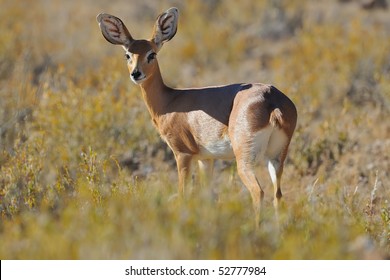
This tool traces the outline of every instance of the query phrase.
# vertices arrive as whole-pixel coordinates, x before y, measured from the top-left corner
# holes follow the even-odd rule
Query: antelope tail
[[[281,128],[283,125],[283,115],[279,108],[276,108],[271,112],[270,117],[270,123],[273,127],[277,127]]]

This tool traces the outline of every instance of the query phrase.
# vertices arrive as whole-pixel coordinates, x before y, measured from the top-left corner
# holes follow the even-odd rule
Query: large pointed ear
[[[113,44],[118,44],[124,46],[128,46],[134,40],[127,29],[123,22],[118,18],[108,14],[102,13],[97,16],[97,21],[104,37],[108,41]]]
[[[159,50],[165,42],[169,41],[173,38],[177,31],[178,18],[179,14],[177,8],[174,7],[169,9],[160,15],[158,17],[155,24],[153,33],[152,37],[152,41],[157,45],[158,49]]]

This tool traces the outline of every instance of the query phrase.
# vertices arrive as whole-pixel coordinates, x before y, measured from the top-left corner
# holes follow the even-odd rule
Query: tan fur
[[[152,52],[158,52],[163,43],[170,40],[176,32],[178,12],[176,8],[172,8],[158,17],[151,41],[135,40],[129,35],[122,43],[123,47],[132,58],[128,63],[130,73],[141,88],[143,98],[149,111],[154,124],[161,136],[167,143],[174,153],[177,164],[179,179],[179,193],[184,195],[184,187],[189,177],[191,164],[195,160],[205,163],[212,163],[214,159],[236,159],[239,176],[251,194],[258,224],[261,203],[264,193],[254,173],[254,167],[258,155],[268,160],[269,171],[274,185],[275,208],[282,195],[280,185],[280,181],[289,144],[295,128],[297,119],[297,112],[295,106],[289,98],[273,86],[261,84],[235,84],[213,87],[185,89],[174,89],[166,86],[163,81],[157,59],[149,61],[147,56]],[[126,36],[127,29],[119,19],[106,14],[102,14],[98,16],[99,24],[106,39],[110,42],[117,44],[122,44],[117,39],[122,37],[121,29]],[[105,22],[109,22],[110,29],[105,27]],[[109,37],[112,30],[113,38]],[[138,81],[136,76],[140,77]]]

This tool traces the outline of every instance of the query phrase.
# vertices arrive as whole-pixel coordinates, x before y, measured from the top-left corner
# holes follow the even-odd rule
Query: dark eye
[[[130,60],[131,56],[127,53],[125,55],[125,59],[128,60]]]
[[[155,60],[156,55],[157,54],[153,52],[151,53],[147,56],[147,60],[149,64],[154,58]]]

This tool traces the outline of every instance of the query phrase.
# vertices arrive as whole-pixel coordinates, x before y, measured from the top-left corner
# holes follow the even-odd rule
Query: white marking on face
[[[145,57],[147,63],[151,63],[156,57],[156,53],[153,49],[148,52],[147,53]],[[151,56],[154,58],[149,61],[149,59]]]
[[[131,63],[132,61],[132,53],[128,52],[130,51],[125,51],[125,57],[128,63]]]
[[[127,50],[125,52],[125,57],[127,61],[128,68],[130,73],[129,78],[130,76],[131,81],[138,85],[142,83],[146,78],[146,77],[142,71],[138,70],[138,73],[139,71],[141,75],[134,77],[132,73],[138,67],[133,65],[137,65],[137,60],[139,56],[133,54]]]

